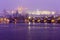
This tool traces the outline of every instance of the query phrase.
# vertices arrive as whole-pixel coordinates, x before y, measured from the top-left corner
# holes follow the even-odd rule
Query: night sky
[[[34,9],[47,10],[60,10],[60,0],[0,0],[0,10],[6,9],[10,10],[8,9],[14,9],[18,7],[19,6],[27,7],[28,8],[33,10]]]

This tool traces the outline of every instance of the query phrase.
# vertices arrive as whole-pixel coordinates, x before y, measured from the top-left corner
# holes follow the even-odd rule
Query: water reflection
[[[59,28],[60,25],[58,24],[51,24],[43,23],[45,24],[41,23],[43,24],[31,24],[33,25],[29,24],[30,25],[24,24],[0,24],[0,36],[1,34],[0,39],[3,40],[59,40],[60,38],[60,26]]]
[[[28,36],[29,39],[27,40],[59,40],[60,38],[59,39],[60,35],[60,31],[59,33],[60,27],[59,28],[58,24],[52,23],[54,24],[45,24],[47,23],[43,24],[45,26],[30,26],[29,24],[28,28],[29,32],[28,30],[29,38]],[[52,25],[53,26],[48,26],[48,25]]]

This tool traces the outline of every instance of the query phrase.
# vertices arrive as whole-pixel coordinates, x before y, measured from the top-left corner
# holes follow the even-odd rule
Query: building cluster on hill
[[[4,10],[2,14],[1,12],[0,19],[0,23],[60,23],[60,15],[59,14],[55,14],[57,13],[53,11],[40,11],[38,10],[34,11],[22,10],[21,8],[17,9],[19,10],[9,11]]]

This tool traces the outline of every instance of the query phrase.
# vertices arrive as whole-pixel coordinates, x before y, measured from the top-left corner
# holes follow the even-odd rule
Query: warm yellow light
[[[41,15],[42,14],[48,15],[52,12],[48,11],[42,11]]]
[[[2,22],[3,20],[3,18],[0,19]]]
[[[22,13],[22,12],[24,8],[23,7],[19,7],[18,8],[17,7],[18,13]]]
[[[44,20],[45,23],[47,20]]]
[[[37,20],[37,22],[40,22],[40,20]]]
[[[32,22],[35,22],[35,20],[32,20]]]
[[[21,10],[19,11],[23,10],[23,7],[18,7],[18,10]]]
[[[33,11],[32,14],[41,15],[50,15],[52,13],[49,11],[42,11],[36,10],[38,11]]]
[[[53,20],[52,18],[51,22],[55,22],[54,18]]]
[[[31,19],[30,15],[28,18],[29,19]]]
[[[60,16],[59,18],[56,20],[60,20]]]
[[[8,19],[4,18],[4,22],[5,21]]]

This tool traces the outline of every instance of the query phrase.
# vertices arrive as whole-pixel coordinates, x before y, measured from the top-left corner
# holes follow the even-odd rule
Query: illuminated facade
[[[55,15],[55,12],[53,11],[41,11],[37,10],[37,11],[28,12],[29,14],[36,15]]]

